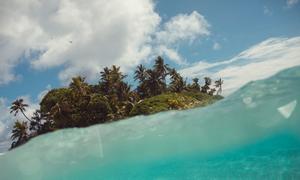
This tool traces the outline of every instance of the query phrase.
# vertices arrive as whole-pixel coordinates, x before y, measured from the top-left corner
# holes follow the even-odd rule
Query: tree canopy
[[[19,112],[24,116],[27,121],[16,121],[12,133],[11,137],[13,141],[11,148],[13,148],[23,144],[33,137],[49,132],[64,128],[80,127],[84,127],[99,123],[105,123],[118,120],[135,115],[145,114],[149,114],[172,109],[184,109],[209,104],[221,98],[223,80],[219,79],[215,81],[215,87],[219,89],[212,88],[212,79],[208,77],[204,77],[204,86],[199,85],[199,78],[195,77],[190,84],[180,74],[175,68],[170,68],[164,61],[160,56],[155,59],[154,65],[150,68],[146,68],[143,64],[137,66],[133,76],[138,85],[134,88],[125,81],[126,75],[121,72],[119,66],[105,67],[99,74],[100,78],[98,84],[88,84],[82,76],[73,77],[68,87],[59,88],[50,90],[43,98],[40,104],[40,108],[36,110],[32,116],[27,116],[26,113],[27,104],[25,104],[23,99],[18,99],[12,103],[11,112],[16,116]],[[217,95],[213,94],[217,91]]]

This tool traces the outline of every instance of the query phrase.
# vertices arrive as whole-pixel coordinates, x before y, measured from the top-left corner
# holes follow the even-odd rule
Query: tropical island
[[[85,78],[80,76],[74,77],[68,87],[64,87],[50,90],[43,98],[40,104],[40,109],[37,109],[30,118],[25,112],[28,106],[23,99],[18,99],[13,102],[11,107],[11,111],[15,116],[20,112],[26,119],[26,121],[16,120],[13,128],[11,137],[12,141],[11,148],[12,149],[25,143],[33,137],[60,129],[78,127],[85,127],[96,124],[111,122],[138,115],[147,115],[163,111],[172,110],[180,110],[209,105],[223,98],[221,95],[223,81],[221,78],[213,82],[211,78],[204,77],[204,86],[199,85],[199,78],[194,78],[190,84],[177,72],[175,68],[170,68],[164,61],[162,57],[158,56],[155,60],[153,67],[148,69],[142,65],[138,65],[134,74],[134,79],[139,84],[132,90],[132,86],[125,82],[126,75],[121,72],[119,67],[114,65],[110,68],[106,67],[100,73],[100,79],[98,84],[89,84],[85,82]]]

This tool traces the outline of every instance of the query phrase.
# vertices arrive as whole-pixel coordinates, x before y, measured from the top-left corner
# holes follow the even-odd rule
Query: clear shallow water
[[[184,111],[174,111],[161,113],[147,117],[143,116],[136,117],[115,123],[94,126],[87,128],[62,130],[35,138],[23,146],[0,156],[0,173],[1,179],[175,179],[225,179],[300,179],[300,111],[299,107],[300,91],[300,68],[296,67],[282,72],[266,80],[250,83],[229,97],[211,106]]]

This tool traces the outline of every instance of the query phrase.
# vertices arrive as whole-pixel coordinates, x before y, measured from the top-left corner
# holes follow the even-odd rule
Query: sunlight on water
[[[285,105],[278,108],[278,110],[281,114],[282,115],[287,119],[290,117],[294,110],[297,104],[297,101],[295,100]]]
[[[232,95],[217,103],[208,107],[182,111],[171,111],[149,116],[140,116],[110,124],[98,125],[87,128],[62,130],[35,138],[23,146],[0,156],[0,172],[3,179],[138,179],[163,179],[167,178],[190,179],[208,178],[271,179],[300,179],[300,112],[298,104],[300,96],[300,67],[284,71],[269,79],[250,83]]]

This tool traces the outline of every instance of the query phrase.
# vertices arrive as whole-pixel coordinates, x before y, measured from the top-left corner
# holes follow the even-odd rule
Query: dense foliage
[[[204,78],[205,84],[200,86],[198,78],[194,78],[189,85],[180,74],[175,69],[168,66],[160,56],[155,61],[153,68],[148,69],[142,65],[137,66],[134,78],[138,83],[137,87],[132,91],[130,86],[125,80],[126,76],[120,71],[120,67],[114,65],[110,68],[106,67],[100,73],[100,79],[98,84],[92,85],[85,82],[85,78],[80,76],[74,77],[68,87],[53,89],[46,94],[40,103],[40,109],[36,110],[32,117],[28,118],[25,113],[27,105],[23,101],[23,99],[18,99],[12,103],[11,112],[17,115],[20,111],[27,120],[23,122],[17,120],[12,131],[12,137],[13,142],[11,148],[16,147],[26,142],[32,137],[59,129],[75,127],[84,127],[99,123],[104,123],[117,120],[136,115],[145,115],[168,110],[175,109],[180,110],[210,104],[223,97],[219,95],[222,91],[222,87],[223,81],[220,79],[216,81],[214,86],[219,89],[212,88],[212,80],[208,77]],[[217,95],[213,94],[217,91]]]

